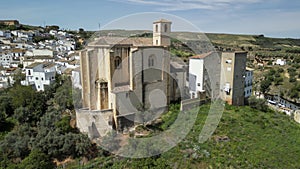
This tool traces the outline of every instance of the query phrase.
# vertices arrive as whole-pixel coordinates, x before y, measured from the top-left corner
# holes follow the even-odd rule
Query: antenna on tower
[[[98,24],[99,31],[99,35],[100,37],[101,26],[100,21]]]

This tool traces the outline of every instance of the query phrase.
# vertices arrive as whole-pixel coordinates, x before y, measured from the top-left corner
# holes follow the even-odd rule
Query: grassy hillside
[[[300,39],[281,38],[277,38],[265,37],[262,35],[248,35],[228,34],[222,34],[206,33],[207,37],[213,42],[219,44],[227,45],[232,46],[250,46],[258,48],[272,48],[289,47],[300,46]]]
[[[169,151],[159,156],[141,159],[129,159],[101,154],[95,159],[87,163],[83,168],[296,168],[300,166],[299,158],[300,154],[300,125],[296,123],[288,117],[280,113],[271,111],[263,112],[247,107],[235,107],[227,105],[217,129],[209,140],[203,144],[198,144],[198,137],[207,116],[209,105],[201,106],[195,125],[186,138],[180,143]],[[163,118],[164,123],[169,124],[177,114],[172,111],[166,116],[169,118]],[[78,168],[78,161],[67,165],[67,168]],[[226,138],[224,141],[218,138]]]

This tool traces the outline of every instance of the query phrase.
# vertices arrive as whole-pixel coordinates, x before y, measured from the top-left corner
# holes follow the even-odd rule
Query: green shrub
[[[278,71],[279,73],[283,73],[284,71],[284,69],[283,68],[279,68]]]
[[[289,80],[289,82],[293,83],[297,81],[297,79],[293,77],[290,77]]]
[[[258,99],[254,96],[251,96],[248,101],[249,102],[249,106],[252,108],[265,112],[268,110],[268,105],[267,107],[266,100],[264,99]]]

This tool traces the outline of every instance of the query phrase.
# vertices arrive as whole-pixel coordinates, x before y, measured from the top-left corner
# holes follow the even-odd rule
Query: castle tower
[[[169,35],[171,31],[171,26],[172,22],[164,19],[163,19],[153,22],[153,45],[156,46],[164,46],[166,47],[170,46],[171,42],[170,41],[170,35]]]

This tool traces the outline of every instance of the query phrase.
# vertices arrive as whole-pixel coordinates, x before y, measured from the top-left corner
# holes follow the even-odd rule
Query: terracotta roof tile
[[[167,23],[171,23],[171,21],[165,19],[161,19],[153,22],[154,23],[161,23],[159,22]]]
[[[214,52],[207,52],[209,53],[203,53],[205,54],[196,55],[189,58],[191,59],[202,59],[212,54]]]
[[[94,45],[124,45],[141,46],[152,46],[153,44],[152,38],[136,37],[127,37],[129,38],[123,37],[99,37],[95,42],[91,42],[89,45],[93,46]]]

